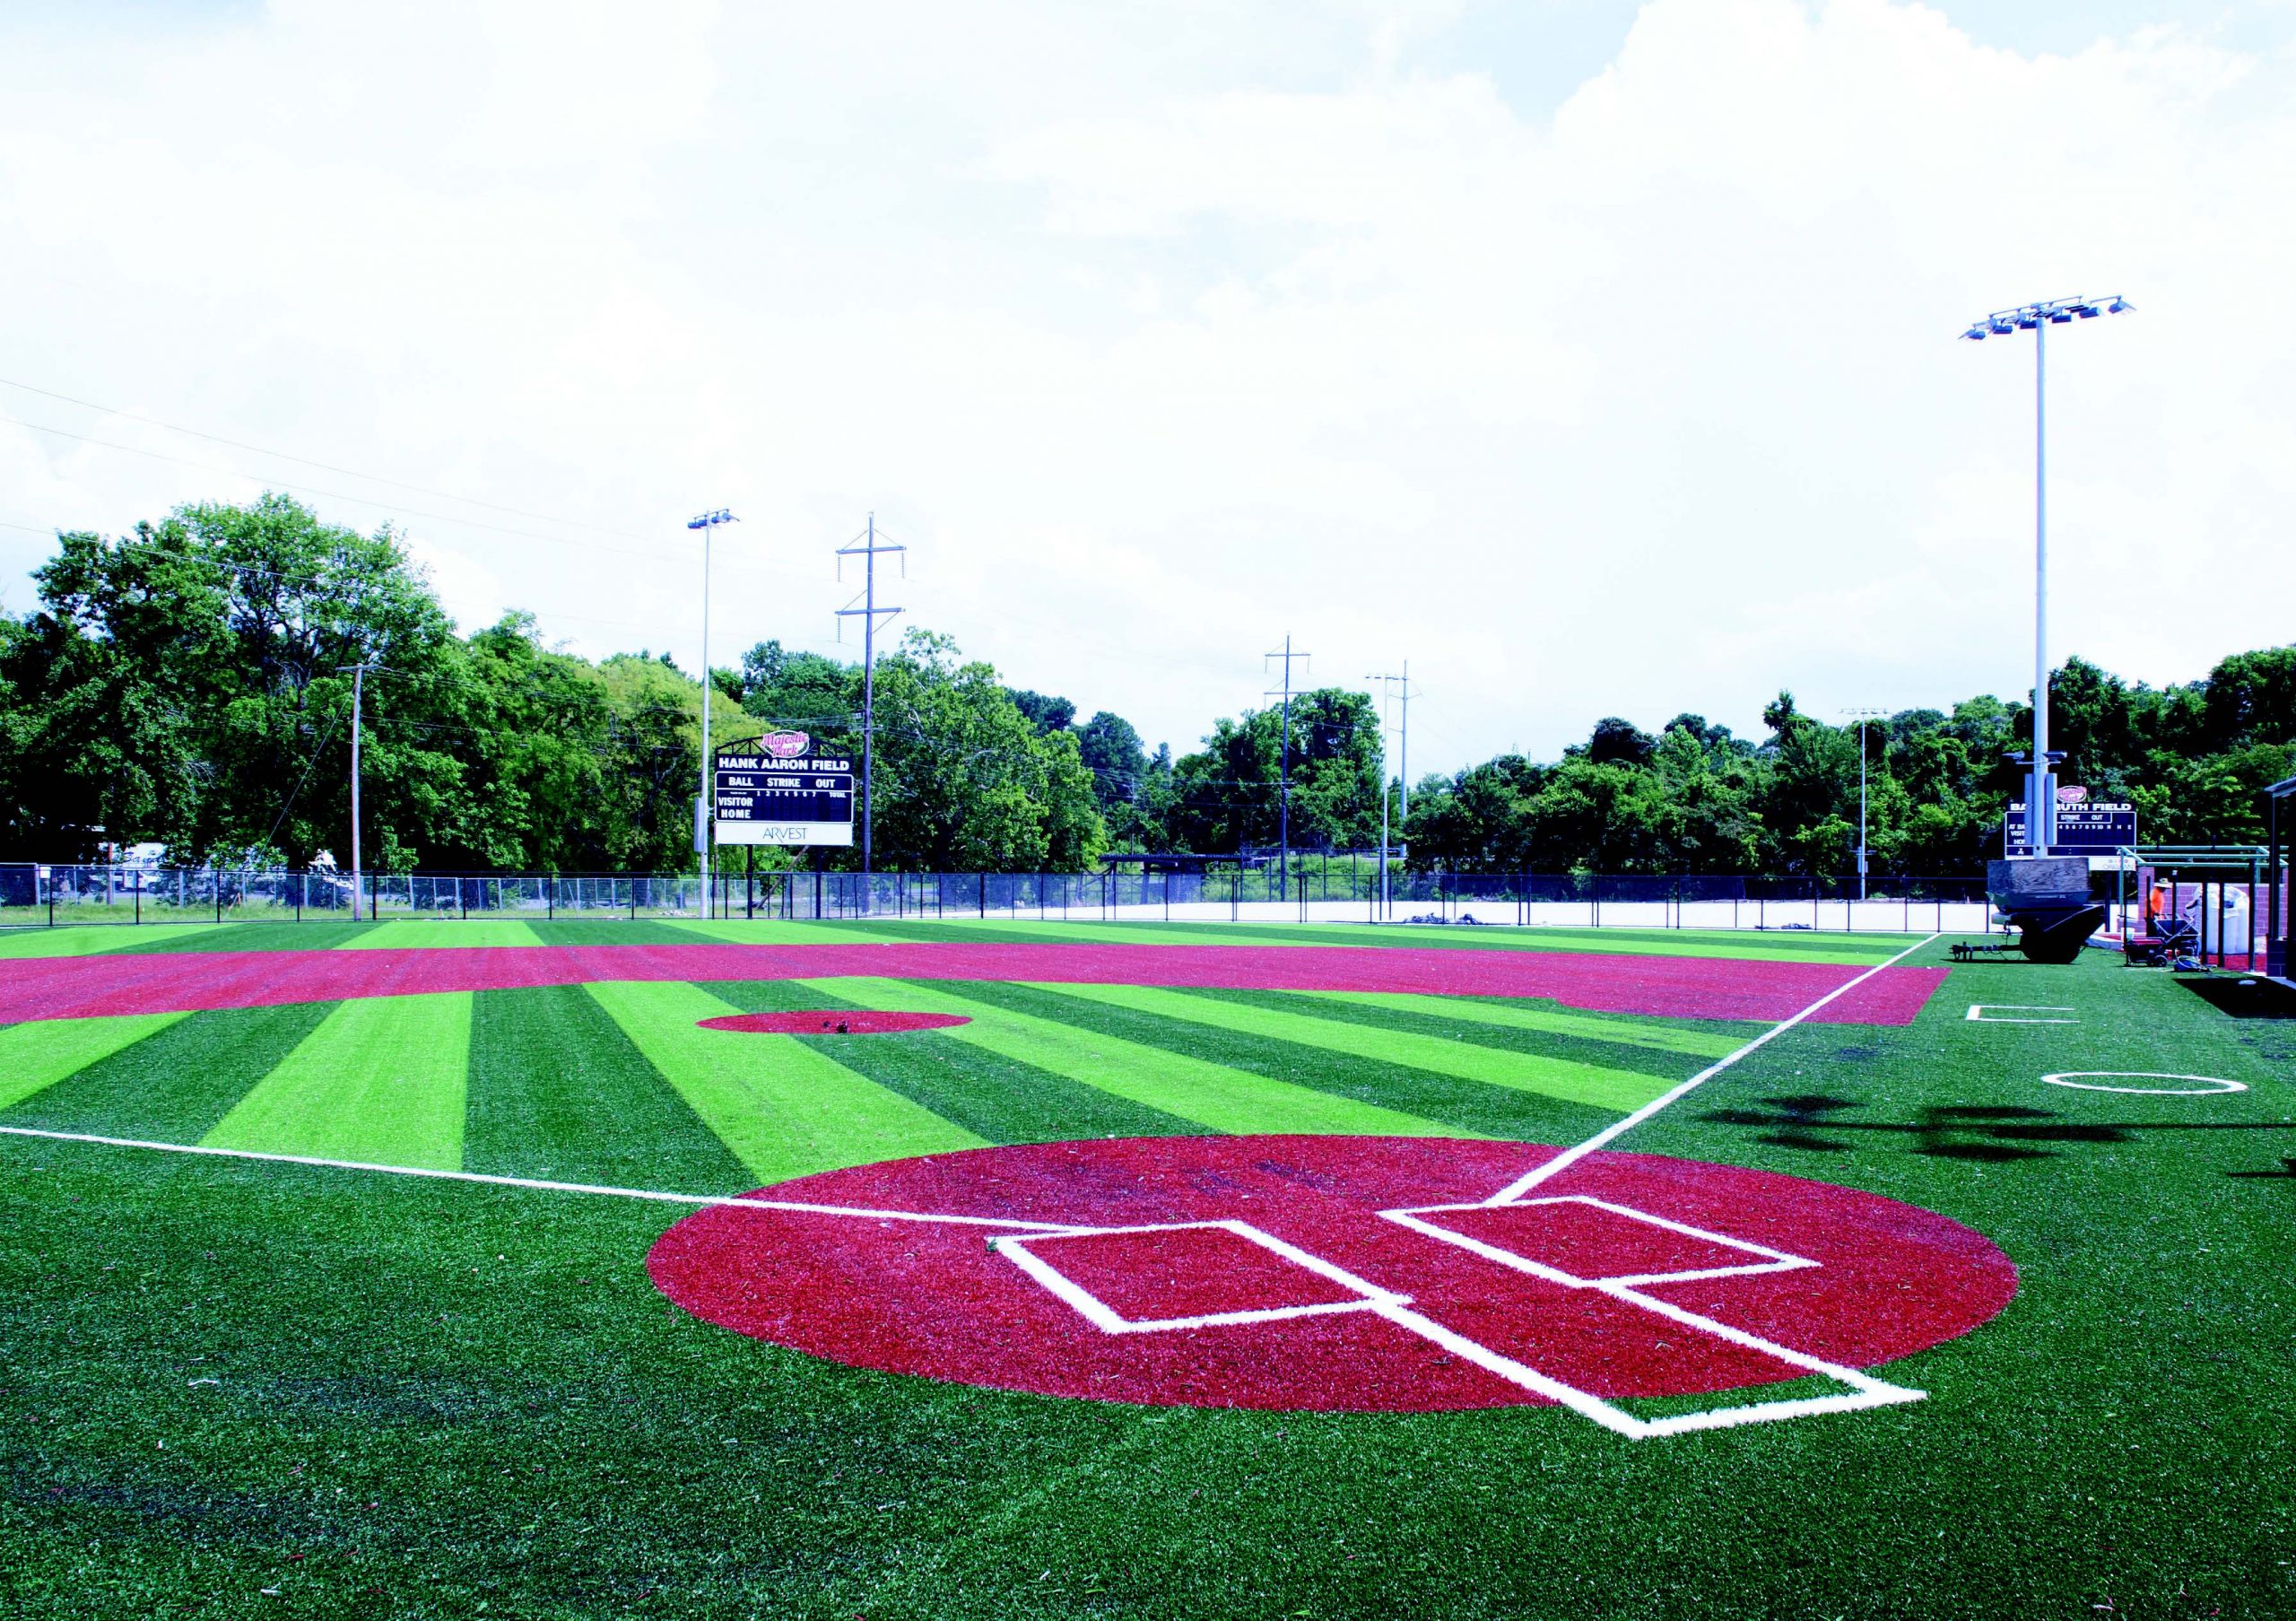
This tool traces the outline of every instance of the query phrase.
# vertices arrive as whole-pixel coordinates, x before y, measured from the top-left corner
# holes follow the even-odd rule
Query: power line
[[[91,402],[11,379],[0,378],[0,385],[126,420],[134,421],[187,436],[373,483],[507,514],[640,540],[649,538],[640,533],[521,509],[335,465]]]
[[[844,618],[856,615],[863,617],[865,640],[863,728],[863,824],[862,872],[865,881],[873,867],[874,638],[879,616],[894,617],[903,611],[900,606],[880,608],[876,602],[874,584],[875,557],[882,553],[900,554],[904,579],[907,546],[898,544],[880,545],[872,511],[864,533],[837,551],[840,580],[843,557],[859,554],[865,561],[865,590],[836,614],[840,628]]]

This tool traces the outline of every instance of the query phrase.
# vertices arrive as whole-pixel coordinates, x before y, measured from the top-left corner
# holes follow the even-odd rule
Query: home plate
[[[655,1244],[647,1265],[664,1294],[698,1317],[749,1336],[858,1367],[1018,1390],[1140,1403],[1335,1410],[1430,1411],[1560,1401],[1628,1435],[1919,1399],[1864,1372],[1968,1332],[1999,1312],[2015,1292],[2015,1268],[1987,1238],[1933,1212],[1849,1189],[1761,1171],[1633,1154],[1594,1154],[1516,1203],[1494,1196],[1558,1150],[1518,1143],[1378,1137],[1261,1136],[1110,1139],[989,1148],[872,1164],[796,1179],[750,1196],[776,1204],[714,1206],[678,1223]],[[1795,1381],[1826,1393],[1650,1421],[1615,1403],[1738,1390]]]

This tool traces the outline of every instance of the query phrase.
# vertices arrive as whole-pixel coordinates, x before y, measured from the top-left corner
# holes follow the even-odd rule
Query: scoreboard
[[[715,841],[720,845],[744,844],[815,846],[852,844],[855,799],[853,763],[849,757],[813,754],[804,734],[788,733],[719,749],[715,764]]]
[[[2109,803],[2061,797],[2057,810],[2054,853],[2066,855],[2109,855],[2137,843],[2136,811],[2130,803]],[[2004,834],[2007,848],[2022,849],[2027,840],[2027,805],[2022,801],[2010,803],[2005,814]]]

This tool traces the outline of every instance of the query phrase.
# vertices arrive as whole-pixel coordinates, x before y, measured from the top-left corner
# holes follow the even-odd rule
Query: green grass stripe
[[[1615,1111],[1420,1069],[1364,1059],[1294,1042],[1171,1019],[1106,1003],[1056,995],[1031,986],[996,982],[973,982],[950,988],[976,1000],[1061,1024],[1086,1027],[1102,1035],[1440,1123],[1457,1135],[1555,1143],[1577,1141],[1615,1120]],[[1549,1051],[1579,1046],[1565,1038],[1493,1032],[1484,1044]],[[1280,993],[1217,992],[1229,998],[1285,1008]],[[1362,1018],[1412,1026],[1412,1016],[1366,1012]],[[1588,1045],[1583,1053],[1561,1052],[1599,1062],[1613,1050]],[[1456,1033],[1462,1026],[1437,1027],[1438,1034]]]
[[[1262,934],[1248,937],[1231,932],[1230,925],[1136,924],[1046,921],[1019,923],[1009,926],[1013,937],[1101,943],[1209,946],[1270,945],[1310,946],[1320,942],[1304,937]]]
[[[802,945],[843,943],[883,943],[900,937],[891,934],[876,932],[865,925],[832,922],[733,919],[706,921],[671,920],[665,925],[683,937],[699,937],[740,944],[766,945]]]
[[[475,1172],[683,1191],[739,1192],[752,1185],[744,1166],[645,1058],[596,999],[578,986],[478,992],[474,1003],[464,1165]]]
[[[514,919],[390,919],[339,944],[343,949],[440,948],[531,946],[542,943],[541,937],[525,921]]]
[[[946,1032],[925,1031],[860,1037],[793,1037],[992,1143],[1063,1141],[1083,1137],[1178,1135],[1200,1130],[1197,1123],[953,1039]],[[823,990],[844,981],[824,980],[807,984],[779,981],[712,982],[711,990],[749,1012],[806,1010],[864,1006],[851,997]]]
[[[744,1165],[762,1182],[853,1164],[982,1146],[985,1140],[793,1038],[699,1029],[697,1021],[739,1011],[731,1004],[692,984],[610,982],[587,988],[628,1038]]]
[[[1674,1084],[1670,1078],[1624,1069],[1268,1008],[1151,987],[1062,984],[1031,987],[1051,994],[1110,1005],[1148,1015],[1277,1040],[1376,1062],[1404,1067],[1625,1112],[1642,1105]]]
[[[673,925],[651,919],[596,918],[563,918],[554,920],[530,920],[528,925],[545,946],[631,945],[660,945],[690,943],[692,936]]]
[[[1374,945],[1436,949],[1509,949],[1707,958],[1732,958],[1848,964],[1883,961],[1928,932],[1904,935],[1788,933],[1778,930],[1666,929],[1493,926],[1488,927],[1312,924],[1237,927],[1239,931],[1262,936],[1297,936],[1296,943]]]
[[[212,1129],[328,1015],[336,1004],[323,1002],[252,1009],[217,1010],[182,1015],[155,1015],[165,1027],[75,1072],[5,1111],[4,1123],[175,1143],[196,1142]]]
[[[127,950],[142,953],[318,950],[334,948],[370,930],[376,925],[329,916],[305,921],[267,921],[136,928],[129,931],[138,937]]]
[[[181,937],[219,932],[213,925],[155,925],[139,928],[135,925],[108,924],[33,928],[0,933],[0,960],[91,955],[139,948],[158,937]]]
[[[0,1028],[0,1109],[15,1104],[187,1016],[180,1013],[27,1022]]]
[[[442,1169],[461,1169],[473,1011],[473,994],[457,991],[343,1002],[202,1139],[213,1146]]]
[[[876,1009],[956,1014],[973,1022],[942,1033],[950,1038],[1225,1133],[1290,1132],[1409,1135],[1458,1135],[1456,1129],[1438,1121],[1203,1060],[1081,1026],[1020,1012],[920,982],[848,977],[804,983]]]
[[[1753,1026],[1744,1036],[1685,1028],[1664,1022],[1569,1013],[1495,998],[1403,993],[1311,991],[1294,994],[1343,1005],[1572,1037],[1714,1059],[1728,1056],[1759,1031]]]

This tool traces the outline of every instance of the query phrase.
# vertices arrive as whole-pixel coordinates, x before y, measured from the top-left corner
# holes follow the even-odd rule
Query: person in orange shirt
[[[2170,904],[2170,890],[2165,883],[2156,879],[2147,898],[2145,911],[2147,933],[2156,935],[2160,933],[2162,921],[2168,914]]]

